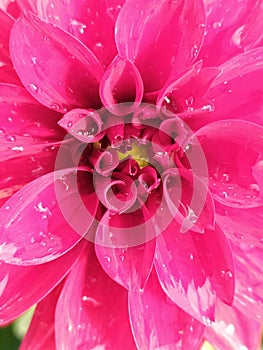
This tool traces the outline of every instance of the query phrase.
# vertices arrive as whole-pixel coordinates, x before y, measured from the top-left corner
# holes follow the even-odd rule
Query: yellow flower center
[[[132,148],[130,151],[126,151],[125,154],[118,150],[117,152],[118,154],[119,160],[123,160],[129,156],[131,156],[138,164],[141,169],[146,166],[149,165],[147,150],[147,147],[144,145],[138,145],[138,144],[135,140],[132,144]]]

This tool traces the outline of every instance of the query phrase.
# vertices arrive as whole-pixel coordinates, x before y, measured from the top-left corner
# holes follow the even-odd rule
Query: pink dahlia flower
[[[1,139],[0,224],[0,323],[4,326],[37,303],[36,311],[20,349],[137,349],[148,350],[199,349],[206,339],[219,350],[258,350],[263,316],[262,234],[263,214],[263,71],[262,2],[255,0],[126,0],[29,0],[1,1],[0,13],[0,135]]]

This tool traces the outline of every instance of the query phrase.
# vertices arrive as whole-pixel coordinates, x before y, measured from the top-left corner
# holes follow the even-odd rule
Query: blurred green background
[[[17,350],[19,347],[20,342],[25,334],[26,332],[32,317],[34,311],[34,307],[31,309],[22,316],[19,318],[9,326],[4,328],[0,328],[0,350]]]

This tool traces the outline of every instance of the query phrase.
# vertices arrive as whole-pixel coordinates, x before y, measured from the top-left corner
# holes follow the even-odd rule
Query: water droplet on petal
[[[17,153],[21,152],[25,149],[24,148],[23,146],[14,146],[16,147],[12,147],[12,150]]]
[[[198,51],[199,50],[197,45],[194,45],[191,51],[191,59],[193,60],[197,57]]]
[[[235,331],[235,326],[233,324],[229,324],[226,329],[226,332],[231,335],[233,335]]]
[[[122,263],[125,259],[125,256],[121,254],[120,256],[119,254],[119,258]]]
[[[5,135],[5,139],[10,142],[15,142],[16,141],[16,137],[12,135]]]
[[[215,22],[214,21],[213,26],[214,29],[221,28],[222,24],[221,22]]]
[[[60,105],[56,103],[52,103],[50,106],[51,108],[56,110],[59,111],[60,109]]]

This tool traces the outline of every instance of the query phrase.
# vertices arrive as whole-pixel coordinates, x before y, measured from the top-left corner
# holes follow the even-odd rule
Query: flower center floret
[[[117,150],[118,158],[121,162],[122,161],[127,158],[130,157],[136,161],[141,169],[145,167],[146,166],[150,165],[146,146],[142,144],[139,145],[137,141],[135,140],[133,140],[131,144],[131,150],[127,150],[126,152],[122,152],[121,150]]]

